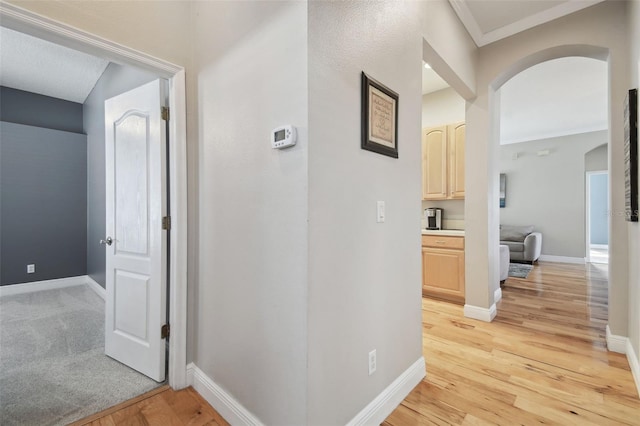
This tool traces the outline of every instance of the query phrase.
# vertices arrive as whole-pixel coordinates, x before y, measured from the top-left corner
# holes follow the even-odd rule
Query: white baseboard
[[[104,288],[98,283],[89,276],[86,276],[86,281],[89,287],[104,300],[106,300],[106,289]]]
[[[599,249],[603,250],[608,249],[609,246],[605,244],[592,244],[591,243],[590,248],[595,249]]]
[[[187,364],[187,376],[188,384],[192,385],[197,392],[228,422],[233,425],[250,425],[261,426],[262,424],[258,419],[234,398],[218,385],[193,363]]]
[[[621,353],[626,355],[639,396],[640,396],[640,363],[637,355],[633,347],[629,338],[623,336],[611,334],[609,326],[608,324],[606,327],[606,337],[607,349],[612,352]]]
[[[386,388],[348,423],[349,426],[356,426],[382,423],[426,375],[425,361],[422,356]],[[193,362],[187,366],[187,381],[225,420],[234,425],[263,425],[258,419],[196,366]]]
[[[606,325],[606,342],[608,351],[624,354],[626,354],[628,338],[623,336],[615,335],[611,333],[609,325]]]
[[[346,424],[349,426],[379,425],[387,418],[426,375],[425,366],[425,359],[421,357],[387,387],[372,401],[351,420]]]
[[[586,264],[586,260],[583,256],[582,258],[578,257],[556,256],[554,255],[540,255],[538,260],[540,261],[560,263]]]
[[[626,338],[626,352],[627,358],[629,363],[639,396],[640,396],[640,363],[638,359],[638,355],[636,354],[632,345],[630,339]]]
[[[498,303],[502,298],[502,291],[500,287],[498,287],[494,292],[494,303]]]
[[[38,291],[58,289],[68,287],[86,284],[87,282],[87,275],[73,277],[56,279],[39,281],[25,283],[0,286],[0,297],[5,296],[34,292]]]
[[[491,322],[495,317],[497,312],[495,302],[489,309],[471,305],[465,304],[464,307],[464,316],[470,318],[479,320],[487,322]]]

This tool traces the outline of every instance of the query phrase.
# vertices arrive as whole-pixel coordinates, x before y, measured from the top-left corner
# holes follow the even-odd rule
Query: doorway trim
[[[586,248],[585,259],[587,263],[591,263],[591,216],[591,182],[590,177],[596,175],[607,175],[609,174],[608,170],[599,170],[595,171],[586,171],[585,174],[585,223],[586,227],[585,232],[585,244]],[[607,220],[607,227],[609,224],[609,220]],[[609,204],[606,208],[610,209]]]
[[[169,280],[171,337],[169,341],[169,359],[168,384],[176,390],[187,386],[186,362],[187,306],[187,184],[185,72],[184,68],[76,28],[42,16],[10,4],[0,2],[0,26],[15,30],[123,65],[130,65],[145,69],[169,80],[169,106],[171,110],[171,119],[169,123],[170,156],[169,167],[170,174],[169,191],[172,202],[170,208],[171,222],[170,273]]]

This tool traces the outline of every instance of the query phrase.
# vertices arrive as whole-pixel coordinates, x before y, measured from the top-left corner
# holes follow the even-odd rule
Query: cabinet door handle
[[[446,244],[446,241],[439,240],[435,242],[438,244]]]

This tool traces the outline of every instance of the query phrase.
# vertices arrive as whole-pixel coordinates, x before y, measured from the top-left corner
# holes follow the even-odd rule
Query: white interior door
[[[166,275],[167,231],[162,229],[162,220],[166,213],[166,128],[160,111],[165,99],[164,84],[157,80],[105,101],[107,239],[106,254],[106,310],[105,351],[107,355],[158,381],[165,380],[165,339],[161,337],[161,328],[166,322]]]

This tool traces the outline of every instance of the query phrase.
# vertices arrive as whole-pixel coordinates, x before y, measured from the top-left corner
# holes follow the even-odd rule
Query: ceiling
[[[602,130],[608,129],[608,69],[607,62],[583,57],[568,57],[545,62],[532,67],[518,74],[500,88],[500,136],[501,144],[507,144]]]
[[[424,67],[425,63],[423,61],[422,78],[422,91],[423,95],[447,88],[450,85],[438,75],[433,69]]]
[[[483,46],[536,26],[570,14],[598,3],[605,0],[471,0],[448,0],[478,47]]]
[[[108,61],[24,34],[0,26],[0,85],[79,103],[83,103],[108,65]]]

